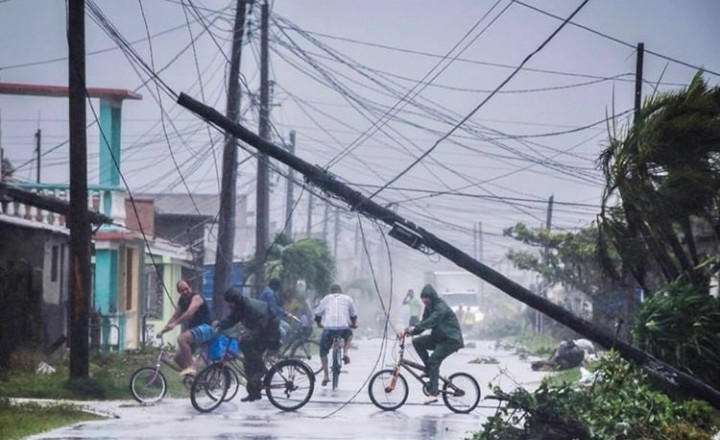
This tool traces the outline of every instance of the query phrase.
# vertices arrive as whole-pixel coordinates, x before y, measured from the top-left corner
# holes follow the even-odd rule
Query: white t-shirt
[[[357,315],[353,299],[348,295],[340,293],[331,293],[323,298],[315,311],[315,316],[322,316],[322,324],[325,329],[340,329],[349,328],[351,322],[350,318],[358,316]]]

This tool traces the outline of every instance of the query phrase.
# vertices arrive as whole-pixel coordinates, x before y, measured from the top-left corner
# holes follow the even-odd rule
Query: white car
[[[484,315],[480,310],[480,306],[478,294],[474,292],[444,292],[439,295],[452,309],[459,317],[460,324],[466,326],[471,326],[477,324],[484,319]],[[459,312],[461,309],[462,313]]]

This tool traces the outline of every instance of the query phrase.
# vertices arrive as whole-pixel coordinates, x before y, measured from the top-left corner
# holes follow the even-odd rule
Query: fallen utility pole
[[[379,220],[391,227],[390,236],[415,249],[431,250],[441,255],[516,299],[541,312],[607,349],[615,348],[623,358],[633,362],[672,387],[696,398],[706,401],[720,410],[720,392],[689,375],[684,373],[641,350],[619,340],[610,334],[596,327],[590,322],[577,317],[563,308],[521,286],[498,272],[476,260],[440,238],[369,199],[357,191],[338,181],[332,174],[293,155],[230,120],[216,110],[197,101],[181,92],[177,102],[184,107],[257,149],[262,153],[283,163],[303,174],[308,182],[348,203],[350,208],[366,216]]]

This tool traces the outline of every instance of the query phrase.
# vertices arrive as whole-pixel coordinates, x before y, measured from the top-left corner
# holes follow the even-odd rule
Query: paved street
[[[387,350],[381,351],[381,339],[357,339],[357,349],[351,352],[352,360],[341,377],[339,390],[333,391],[328,387],[321,387],[318,380],[311,402],[297,412],[287,413],[279,411],[265,399],[258,402],[242,403],[238,398],[222,405],[209,415],[195,412],[187,397],[169,398],[155,406],[141,406],[132,401],[92,402],[87,405],[100,412],[113,414],[115,418],[58,429],[32,438],[37,439],[156,439],[171,438],[264,439],[465,439],[479,429],[485,418],[495,411],[492,401],[481,401],[480,407],[468,415],[453,413],[441,403],[428,406],[422,405],[424,398],[420,384],[408,376],[410,394],[407,404],[394,412],[381,411],[370,402],[367,391],[367,383],[373,371],[391,365],[394,353],[392,340]],[[478,380],[484,396],[489,392],[488,384],[499,385],[508,390],[520,385],[531,388],[536,386],[544,374],[530,371],[529,363],[506,351],[495,351],[491,341],[469,341],[475,348],[466,348],[453,355],[443,364],[442,373],[447,374],[458,371],[468,372]],[[481,364],[469,362],[481,356],[494,356],[500,364]],[[411,358],[416,355],[410,348]]]

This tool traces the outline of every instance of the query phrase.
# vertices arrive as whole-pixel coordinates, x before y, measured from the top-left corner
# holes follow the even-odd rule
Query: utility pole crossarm
[[[615,348],[624,358],[632,361],[654,374],[658,375],[660,365],[665,373],[661,377],[668,384],[707,402],[720,410],[720,392],[689,375],[616,338],[589,322],[574,315],[565,309],[534,293],[466,254],[449,243],[408,221],[391,210],[374,202],[336,179],[334,175],[291,154],[230,120],[216,110],[197,101],[181,92],[177,103],[239,138],[263,153],[287,165],[303,174],[308,182],[342,199],[353,209],[369,217],[382,221],[393,228],[389,235],[414,248],[424,247],[434,251],[503,291],[510,296],[538,310],[562,324],[572,329],[605,348]]]

